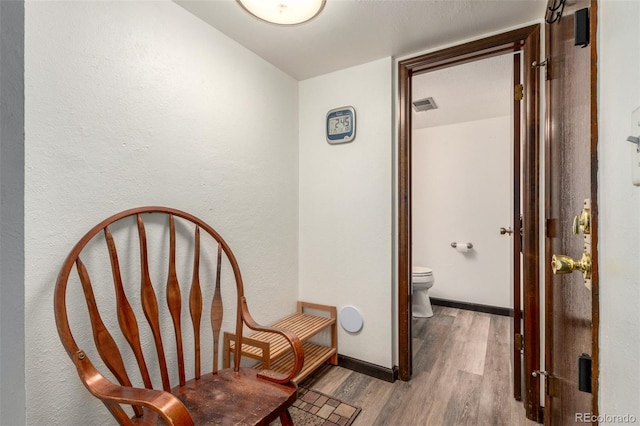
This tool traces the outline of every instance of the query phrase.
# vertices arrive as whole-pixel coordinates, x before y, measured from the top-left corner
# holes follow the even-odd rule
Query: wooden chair
[[[58,332],[64,346],[86,388],[103,402],[120,424],[169,424],[173,425],[236,424],[268,424],[279,417],[283,425],[293,424],[288,409],[297,399],[297,387],[291,380],[302,368],[304,355],[300,339],[287,330],[260,326],[251,318],[244,295],[242,278],[235,256],[220,235],[203,221],[185,212],[165,207],[141,207],[115,214],[92,228],[73,248],[63,264],[56,284],[54,306]],[[234,333],[242,336],[245,323],[252,330],[277,333],[288,340],[295,356],[294,368],[287,375],[241,367],[240,344],[235,347],[233,368],[218,370],[218,358],[223,317],[223,299],[228,300],[229,291],[235,307]],[[211,372],[201,374],[201,360],[207,354],[213,359]],[[200,345],[210,341],[213,336],[213,349],[208,353]],[[178,282],[181,270],[188,276],[188,285]],[[235,282],[235,286],[220,287],[223,279]],[[188,300],[188,314],[182,303],[183,297]],[[161,278],[152,282],[155,270]],[[187,248],[178,254],[177,246]],[[202,322],[204,314],[210,317]]]

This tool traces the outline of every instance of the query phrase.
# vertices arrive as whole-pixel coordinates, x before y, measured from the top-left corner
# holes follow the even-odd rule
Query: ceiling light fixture
[[[317,16],[324,7],[326,0],[236,0],[246,11],[260,19],[269,22],[281,25],[292,25],[305,22]]]

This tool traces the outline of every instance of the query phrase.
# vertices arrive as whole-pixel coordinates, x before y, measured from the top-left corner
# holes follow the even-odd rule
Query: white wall
[[[361,311],[364,319],[363,329],[358,334],[349,334],[339,327],[339,353],[388,368],[392,367],[392,207],[392,62],[390,57],[300,82],[299,136],[300,146],[299,292],[302,299],[336,306],[339,310],[346,305],[353,305]],[[325,138],[325,118],[328,110],[347,105],[355,107],[357,120],[356,140],[343,145],[329,145]]]
[[[433,268],[435,284],[430,291],[430,296],[448,300],[502,307],[512,308],[510,280],[511,265],[503,260],[511,258],[512,237],[499,235],[500,227],[514,227],[511,220],[512,198],[512,165],[511,116],[493,118],[414,130],[412,140],[412,199],[413,265]],[[451,247],[451,242],[471,242],[475,247],[466,253],[460,253]]]
[[[637,358],[640,351],[640,232],[640,188],[631,185],[631,161],[632,145],[625,141],[630,132],[630,113],[640,105],[640,27],[640,3],[633,1],[619,1],[605,0],[599,2],[598,27],[598,79],[599,151],[598,190],[600,215],[599,219],[600,323],[600,369],[599,408],[600,414],[618,415],[631,414],[640,420],[640,365]]]
[[[298,294],[298,183],[297,82],[173,3],[167,2],[32,2],[26,4],[25,44],[26,126],[25,241],[26,368],[27,424],[103,424],[109,416],[103,406],[84,389],[59,341],[53,320],[52,293],[58,270],[71,247],[90,227],[111,213],[139,205],[169,205],[198,215],[218,229],[233,249],[243,273],[249,305],[258,322],[266,323],[294,310]]]

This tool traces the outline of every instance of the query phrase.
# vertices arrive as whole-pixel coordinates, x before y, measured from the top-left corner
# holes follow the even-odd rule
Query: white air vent
[[[438,108],[433,98],[429,97],[424,99],[417,100],[413,102],[413,107],[416,112],[426,111],[436,109]]]

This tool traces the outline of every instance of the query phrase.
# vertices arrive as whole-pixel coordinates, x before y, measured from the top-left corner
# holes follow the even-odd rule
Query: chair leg
[[[290,413],[288,409],[286,410],[280,414],[280,421],[282,426],[294,426],[293,421]]]

